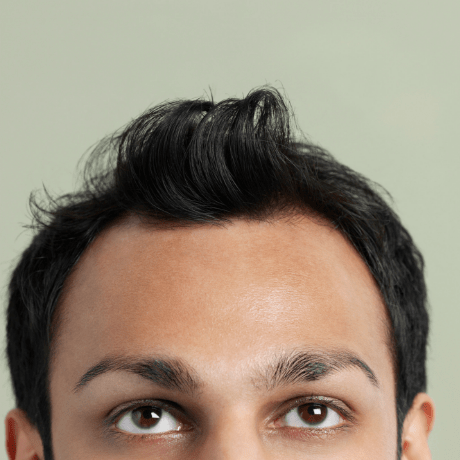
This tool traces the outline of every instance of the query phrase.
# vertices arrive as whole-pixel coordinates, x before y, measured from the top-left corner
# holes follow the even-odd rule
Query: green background
[[[216,100],[245,96],[252,88],[269,83],[285,92],[297,115],[299,125],[312,141],[331,151],[338,159],[386,187],[393,196],[396,209],[426,258],[426,271],[431,309],[431,330],[428,360],[429,392],[436,402],[436,422],[429,441],[434,459],[460,459],[458,420],[460,354],[458,293],[460,249],[458,234],[460,202],[459,147],[460,94],[459,31],[460,2],[443,0],[437,2],[396,0],[208,1],[105,0],[43,1],[1,1],[0,27],[1,39],[1,144],[0,183],[1,205],[0,276],[2,307],[6,306],[6,282],[16,260],[29,241],[32,233],[22,228],[31,218],[27,207],[29,191],[46,186],[51,192],[59,194],[73,190],[77,183],[76,167],[79,159],[97,140],[131,120],[146,109],[167,99],[201,97],[212,91]],[[0,359],[0,416],[2,420],[14,404],[5,358]],[[5,344],[4,316],[0,321],[0,341]],[[0,460],[6,459],[6,449],[0,448]],[[0,441],[4,446],[4,429]]]

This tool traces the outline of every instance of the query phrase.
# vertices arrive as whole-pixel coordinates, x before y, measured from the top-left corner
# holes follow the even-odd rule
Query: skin
[[[386,311],[374,279],[355,249],[339,232],[324,224],[300,216],[296,221],[281,220],[261,223],[236,220],[225,228],[206,226],[188,228],[153,230],[132,219],[104,231],[83,255],[69,279],[60,306],[64,318],[55,361],[51,364],[51,390],[53,450],[56,460],[91,459],[203,459],[224,460],[249,459],[354,459],[395,460],[396,452],[395,378],[385,336]],[[358,366],[331,373],[315,381],[290,383],[270,388],[259,378],[273,358],[302,350],[346,350],[359,356],[375,373],[380,386],[376,387]],[[201,383],[198,389],[190,392],[162,387],[125,371],[110,372],[95,378],[77,392],[72,391],[84,373],[109,353],[164,357],[181,360]],[[112,435],[105,433],[103,421],[111,411],[129,402],[147,399],[169,401],[178,405],[173,413],[181,422],[179,430],[156,434],[143,441],[138,434],[129,442],[128,434],[112,424]],[[325,430],[290,426],[285,417],[297,399],[313,395],[330,398],[350,407],[353,421],[342,417],[336,425]],[[434,403],[427,394],[419,393],[403,425],[403,460],[431,459],[427,441],[434,419]],[[43,459],[43,449],[38,433],[19,409],[10,410],[5,421],[10,459]]]

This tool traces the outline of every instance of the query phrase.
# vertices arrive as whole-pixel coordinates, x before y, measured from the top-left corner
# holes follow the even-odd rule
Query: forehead
[[[85,252],[71,276],[61,303],[64,319],[56,360],[79,363],[82,372],[95,361],[112,352],[134,353],[167,352],[195,363],[220,363],[224,366],[241,365],[268,350],[300,346],[345,348],[356,352],[378,366],[389,361],[385,332],[385,310],[373,277],[357,252],[341,234],[327,225],[307,218],[296,221],[256,222],[237,220],[224,228],[207,225],[198,227],[155,230],[132,219],[104,231]]]

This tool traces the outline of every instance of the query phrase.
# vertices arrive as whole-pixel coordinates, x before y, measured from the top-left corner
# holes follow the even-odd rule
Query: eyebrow
[[[192,368],[179,359],[142,357],[144,356],[115,355],[113,354],[107,356],[98,363],[90,368],[81,378],[73,389],[74,393],[78,392],[90,382],[97,377],[110,372],[123,371],[138,375],[154,384],[162,387],[179,391],[185,393],[192,394],[196,392],[203,384]]]
[[[258,366],[258,370],[253,382],[257,387],[262,385],[268,390],[272,390],[277,387],[295,384],[305,382],[313,382],[324,378],[329,375],[342,371],[354,369],[358,369],[362,371],[373,386],[379,388],[380,384],[375,374],[367,364],[355,354],[349,351],[319,350],[297,351],[295,350],[289,353],[284,353],[272,360],[268,367],[264,368]]]
[[[254,367],[254,374],[252,380],[253,385],[257,387],[263,386],[268,390],[272,390],[278,387],[320,380],[331,374],[355,368],[363,371],[370,383],[378,388],[379,384],[374,372],[365,362],[352,352],[345,351],[305,350],[294,351],[271,356],[268,365],[264,366],[260,365]],[[180,359],[174,358],[135,356],[110,354],[85,372],[73,389],[74,393],[79,392],[97,377],[110,372],[123,371],[137,375],[160,387],[194,395],[205,384],[193,368]]]

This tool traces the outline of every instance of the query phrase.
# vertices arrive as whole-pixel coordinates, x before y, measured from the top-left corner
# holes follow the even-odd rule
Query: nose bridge
[[[254,418],[254,414],[250,415],[249,411],[235,408],[231,413],[222,414],[214,422],[213,426],[209,427],[201,452],[199,456],[199,460],[267,460],[268,458],[264,452],[262,439],[259,426]]]

